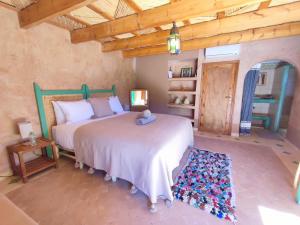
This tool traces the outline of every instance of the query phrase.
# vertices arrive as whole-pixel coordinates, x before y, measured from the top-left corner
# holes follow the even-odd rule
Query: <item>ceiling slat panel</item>
[[[235,8],[227,10],[225,10],[225,16],[231,16],[240,14],[249,12],[254,11],[258,9],[260,5],[260,3],[256,3],[256,4],[247,5],[239,8]]]
[[[298,0],[272,0],[269,6],[271,7],[274,6],[285,4],[300,1]]]
[[[76,21],[69,18],[65,16],[59,16],[50,20],[50,23],[54,24],[71,31],[72,30],[76,29],[80,29],[86,27],[84,24],[76,22]]]
[[[135,36],[131,33],[125,33],[123,34],[114,36],[121,39],[129,38]]]
[[[213,16],[205,16],[193,18],[189,19],[190,23],[193,24],[204,22],[209,21],[216,19],[216,15],[211,15]]]
[[[13,5],[15,5],[17,9],[22,9],[30,5],[35,2],[37,1],[34,0],[4,0],[8,2],[10,1]]]
[[[75,10],[69,13],[71,14],[72,16],[89,24],[95,24],[102,23],[107,21],[109,21],[94,11],[90,9],[87,7],[82,7],[82,8]]]
[[[142,10],[146,10],[149,9],[163,5],[170,3],[170,1],[168,0],[131,0],[134,1]]]
[[[151,28],[142,30],[135,32],[139,35],[148,34],[158,31],[154,28]]]
[[[118,5],[118,0],[100,0],[93,3],[94,6],[95,4],[95,6],[100,8],[100,9],[108,14],[112,17],[114,17],[115,12]]]
[[[162,30],[168,30],[172,28],[173,24],[172,23],[170,24],[162,25],[160,26]],[[177,22],[176,21],[176,26],[179,27],[185,26],[183,25],[185,24],[181,21]]]

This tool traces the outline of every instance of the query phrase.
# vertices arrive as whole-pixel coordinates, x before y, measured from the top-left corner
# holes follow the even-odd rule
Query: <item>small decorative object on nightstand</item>
[[[13,145],[7,147],[9,156],[14,174],[14,175],[18,175],[22,178],[24,183],[27,182],[28,176],[32,175],[46,169],[50,167],[58,167],[57,160],[58,159],[57,152],[58,152],[57,147],[54,142],[49,140],[45,138],[36,138],[36,144],[32,145],[30,141],[28,141]],[[38,150],[42,150],[42,155],[37,158],[27,162],[25,162],[23,157],[25,153],[33,152]],[[52,158],[47,156],[47,149],[52,149]],[[18,156],[19,164],[16,163],[15,154]]]
[[[170,66],[168,73],[168,77],[169,79],[173,78],[173,73],[171,68]]]

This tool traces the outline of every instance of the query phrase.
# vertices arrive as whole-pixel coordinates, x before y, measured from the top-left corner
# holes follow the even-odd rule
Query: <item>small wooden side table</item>
[[[57,147],[54,142],[42,137],[37,139],[36,145],[31,145],[30,142],[25,142],[13,145],[7,147],[9,156],[14,174],[14,175],[18,175],[22,178],[24,183],[27,182],[28,175],[29,176],[44,170],[50,167],[54,167],[57,168],[58,166],[57,162],[58,158],[57,153]],[[23,154],[35,151],[40,149],[43,153],[37,158],[27,162],[24,161]],[[53,159],[47,156],[46,149],[49,145],[52,150]],[[18,156],[19,163],[17,166],[14,153]]]

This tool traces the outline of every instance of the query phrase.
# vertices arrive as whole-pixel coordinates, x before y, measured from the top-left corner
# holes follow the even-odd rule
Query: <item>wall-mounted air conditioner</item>
[[[205,50],[205,57],[206,59],[217,58],[229,57],[238,56],[240,53],[240,45],[238,44],[234,45],[230,45],[222,46],[207,48]]]

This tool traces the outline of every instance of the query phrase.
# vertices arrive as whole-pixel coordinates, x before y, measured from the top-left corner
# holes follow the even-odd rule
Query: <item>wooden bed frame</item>
[[[116,96],[116,88],[113,84],[111,89],[89,89],[88,84],[82,84],[81,89],[67,90],[42,90],[40,86],[36,83],[33,83],[34,89],[38,110],[41,127],[42,136],[48,139],[52,139],[52,126],[56,125],[56,121],[53,107],[51,101],[72,101],[76,100],[87,99],[91,96],[99,94],[103,95],[103,94]],[[60,152],[59,153],[70,158],[75,159],[74,154],[70,154],[70,151],[66,151],[59,145]],[[47,151],[48,156],[52,157],[52,154],[49,148]]]

